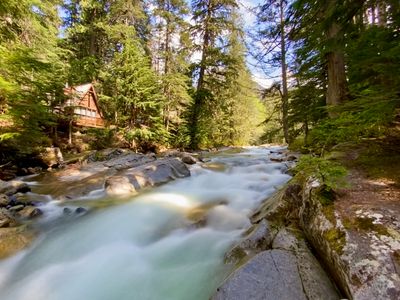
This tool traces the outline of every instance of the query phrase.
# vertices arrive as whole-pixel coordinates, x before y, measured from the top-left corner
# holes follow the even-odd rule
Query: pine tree
[[[200,145],[215,144],[206,133],[212,128],[210,121],[215,120],[219,113],[215,102],[217,101],[216,94],[219,90],[223,88],[225,80],[225,72],[229,57],[226,53],[227,45],[227,39],[226,35],[234,26],[232,22],[231,15],[233,11],[237,6],[237,2],[233,0],[226,0],[222,1],[210,0],[202,1],[192,0],[193,20],[195,23],[192,30],[195,40],[201,41],[195,44],[195,48],[201,55],[201,59],[194,67],[194,76],[196,80],[196,88],[190,125],[191,133],[191,147],[196,148]]]
[[[231,32],[229,36],[228,54],[231,58],[226,75],[226,83],[222,92],[219,98],[224,99],[225,115],[221,120],[218,120],[219,124],[224,126],[222,132],[226,133],[223,139],[223,144],[234,145],[247,145],[258,141],[263,131],[263,127],[259,126],[263,120],[265,112],[265,108],[260,101],[260,99],[256,92],[256,86],[246,65],[246,49],[244,45],[244,32],[239,29],[243,25],[236,11],[232,16],[232,21],[236,26]]]
[[[188,13],[188,8],[184,0],[158,0],[153,2],[153,44],[152,48],[153,64],[155,69],[160,76],[162,89],[165,100],[163,110],[163,119],[166,130],[171,133],[170,142],[175,145],[182,146],[187,146],[187,128],[184,117],[184,113],[191,101],[191,97],[188,92],[190,80],[188,76],[188,66],[190,42],[187,35],[189,24],[184,20]]]
[[[289,22],[288,13],[288,1],[284,0],[268,0],[257,8],[257,21],[258,29],[253,42],[256,52],[255,59],[265,66],[263,68],[270,72],[276,68],[280,68],[280,80],[279,85],[275,83],[272,87],[277,87],[281,98],[281,105],[282,125],[284,137],[286,143],[290,143],[288,114],[289,108],[288,73],[289,40],[288,35]]]
[[[156,76],[151,69],[150,62],[146,56],[145,51],[139,42],[128,40],[123,45],[123,50],[115,55],[113,60],[102,75],[103,79],[103,88],[104,92],[103,101],[108,102],[109,106],[108,112],[114,114],[116,124],[123,128],[125,137],[131,142],[132,146],[139,146],[139,144],[156,142],[162,140],[165,134],[162,123],[161,112],[163,101],[160,91],[160,87]]]
[[[58,1],[13,1],[0,4],[0,104],[1,108],[0,117],[9,119],[9,127],[1,128],[0,138],[3,149],[19,148],[19,152],[33,152],[36,147],[50,142],[45,133],[54,120],[51,108],[63,93],[62,89],[66,71],[66,65],[60,60],[63,54],[57,44],[57,37],[59,22],[57,7]]]

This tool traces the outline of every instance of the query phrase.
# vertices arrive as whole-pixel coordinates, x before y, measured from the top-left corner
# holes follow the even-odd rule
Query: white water
[[[270,148],[249,148],[244,152],[237,154],[222,154],[213,158],[213,162],[225,163],[227,170],[223,172],[207,170],[195,165],[191,177],[173,182],[134,198],[129,203],[92,213],[69,224],[61,224],[39,238],[31,248],[10,259],[0,262],[0,300],[114,300],[166,300],[209,299],[226,275],[230,268],[223,263],[224,254],[250,224],[248,216],[264,199],[290,178],[282,173],[283,163],[270,163],[268,156]],[[207,204],[211,207],[205,214],[205,225],[196,225],[189,217],[193,211]]]

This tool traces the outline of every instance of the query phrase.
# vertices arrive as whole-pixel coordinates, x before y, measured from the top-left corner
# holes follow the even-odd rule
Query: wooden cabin
[[[101,128],[105,126],[104,118],[99,108],[98,103],[98,98],[92,83],[85,84],[76,86],[66,87],[64,91],[68,98],[64,104],[63,103],[62,110],[65,111],[68,107],[72,110],[75,117],[74,125],[78,126],[87,127],[92,127]]]

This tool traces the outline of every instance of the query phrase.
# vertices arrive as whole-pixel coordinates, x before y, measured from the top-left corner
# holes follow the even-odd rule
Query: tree
[[[150,143],[162,140],[164,133],[161,117],[161,112],[163,100],[160,91],[160,87],[156,76],[151,69],[150,62],[146,56],[143,48],[139,42],[128,40],[124,42],[121,52],[116,54],[112,62],[107,67],[102,75],[103,81],[103,98],[110,103],[110,109],[114,112],[116,124],[124,128],[125,137],[130,141],[133,147],[139,146],[140,143]]]
[[[225,53],[227,39],[224,35],[232,29],[234,25],[232,22],[231,15],[233,11],[237,6],[237,2],[233,0],[222,0],[224,1],[208,0],[204,1],[194,0],[192,2],[193,20],[195,24],[192,29],[195,39],[200,42],[195,43],[195,50],[202,55],[199,62],[194,65],[194,73],[196,90],[194,96],[194,100],[190,125],[191,147],[196,149],[202,142],[206,145],[207,141],[206,134],[210,124],[202,121],[208,120],[215,107],[213,102],[216,101],[215,92],[222,88],[224,84],[226,65],[229,58]]]
[[[190,39],[188,37],[188,32],[189,24],[184,20],[188,13],[188,8],[184,0],[158,0],[153,2],[153,39],[152,46],[153,66],[160,76],[162,89],[165,100],[163,110],[163,119],[166,130],[171,133],[170,143],[181,146],[186,145],[185,138],[187,131],[184,116],[184,112],[188,107],[191,101],[191,97],[188,92],[189,89],[190,79],[188,75]]]
[[[257,34],[253,38],[256,51],[255,58],[261,63],[265,65],[264,69],[268,69],[269,73],[277,67],[280,67],[280,86],[274,85],[279,91],[281,99],[282,125],[285,140],[286,144],[290,142],[288,117],[289,103],[288,78],[288,69],[287,60],[289,49],[288,40],[288,29],[290,20],[288,18],[288,1],[284,0],[268,0],[257,8],[257,23],[258,27]]]
[[[56,99],[61,99],[63,84],[67,67],[62,61],[63,53],[57,44],[57,37],[59,22],[57,11],[58,1],[28,1],[8,1],[0,6],[0,102],[2,113],[0,117],[9,120],[6,127],[1,128],[0,137],[3,149],[10,149],[14,152],[17,147],[20,153],[29,153],[35,151],[36,147],[51,143],[46,136],[47,129],[52,125],[54,118],[51,108],[57,104]]]

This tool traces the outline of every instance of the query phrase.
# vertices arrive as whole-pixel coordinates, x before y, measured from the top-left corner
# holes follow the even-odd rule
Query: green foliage
[[[88,129],[87,134],[90,138],[90,147],[91,149],[100,150],[108,148],[115,147],[115,145],[117,141],[116,137],[117,131],[116,129],[102,128],[90,128],[92,129]]]
[[[102,74],[103,82],[103,96],[100,98],[102,107],[110,114],[110,117],[115,116],[115,121],[119,126],[124,128],[124,135],[131,144],[145,142],[159,142],[163,141],[166,134],[162,124],[161,111],[164,98],[161,94],[161,89],[156,76],[151,69],[148,61],[143,49],[139,43],[130,41],[126,41],[122,52],[115,55],[113,62],[108,66]]]
[[[303,179],[307,178],[312,177],[320,181],[320,183],[324,186],[325,190],[329,191],[348,186],[347,185],[346,180],[347,172],[346,168],[337,163],[327,159],[319,157],[315,157],[310,155],[303,155],[298,163],[295,168],[296,176]]]
[[[51,144],[46,131],[53,125],[55,119],[51,109],[61,97],[66,71],[69,67],[62,60],[64,53],[57,46],[57,27],[59,23],[57,8],[58,1],[34,1],[27,0],[18,2],[12,1],[0,6],[0,117],[7,120],[4,126],[0,127],[0,141],[3,153],[8,151],[14,158],[19,155],[35,153],[38,147]]]
[[[350,141],[360,141],[365,138],[374,138],[383,136],[386,133],[388,124],[393,120],[395,108],[400,104],[399,99],[393,98],[391,99],[386,95],[372,93],[361,96],[357,99],[349,102],[336,109],[337,117],[326,119],[319,123],[311,132],[307,142],[311,149],[315,151],[322,150],[320,151],[328,150],[333,146],[339,143]]]

